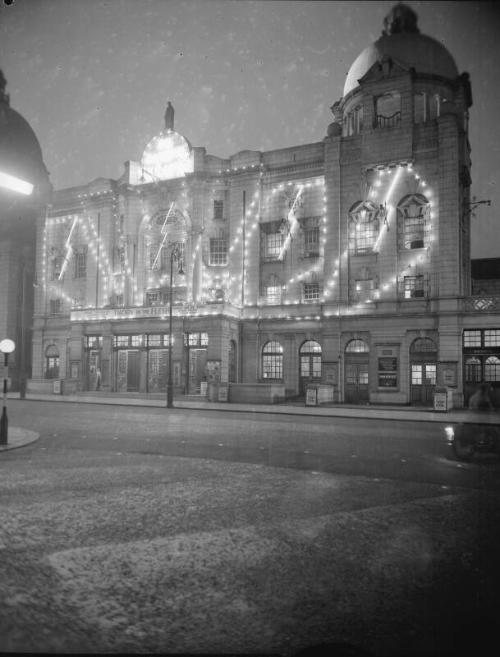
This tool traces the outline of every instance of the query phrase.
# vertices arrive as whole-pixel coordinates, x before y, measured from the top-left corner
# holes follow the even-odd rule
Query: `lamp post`
[[[8,368],[8,355],[14,351],[15,347],[15,342],[9,339],[5,339],[0,342],[0,352],[4,354],[3,392],[3,403],[2,414],[0,420],[0,445],[8,445],[8,429],[7,406],[7,390]]]
[[[184,273],[182,269],[181,251],[178,243],[175,243],[172,248],[170,256],[170,276],[169,299],[169,340],[168,363],[167,394],[167,408],[173,408],[173,391],[172,368],[172,321],[173,317],[172,313],[173,293],[173,265],[174,259],[177,261],[178,273],[183,274]]]

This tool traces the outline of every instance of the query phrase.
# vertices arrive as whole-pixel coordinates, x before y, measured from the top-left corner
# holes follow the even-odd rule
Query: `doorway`
[[[299,394],[303,396],[306,392],[307,386],[313,384],[321,383],[322,348],[320,344],[315,341],[308,340],[301,345],[299,352],[299,360],[300,364],[299,379]]]
[[[140,351],[128,351],[127,376],[127,392],[134,392],[139,391],[140,385]]]
[[[410,348],[410,404],[415,405],[432,406],[433,404],[437,370],[437,347],[433,340],[426,338],[418,338],[412,344]]]
[[[367,404],[369,401],[369,349],[368,345],[364,340],[354,339],[347,344],[345,351],[345,362],[344,385],[345,402],[352,404]]]

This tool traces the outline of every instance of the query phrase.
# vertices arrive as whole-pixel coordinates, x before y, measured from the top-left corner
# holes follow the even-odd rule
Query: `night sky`
[[[175,129],[186,136],[194,146],[204,146],[210,154],[225,157],[243,150],[268,150],[323,140],[332,117],[329,107],[341,97],[348,68],[363,48],[380,36],[384,17],[395,2],[329,2],[222,0],[32,0],[3,0],[0,10],[0,65],[7,80],[12,106],[26,118],[38,136],[54,188],[84,184],[97,177],[119,178],[126,160],[139,160],[148,141],[163,128],[163,116],[168,99],[175,107]],[[441,41],[454,57],[460,72],[470,72],[473,96],[470,123],[473,169],[473,195],[492,201],[492,207],[480,206],[473,221],[473,257],[500,257],[500,82],[500,13],[492,2],[406,2],[418,13],[420,31]]]

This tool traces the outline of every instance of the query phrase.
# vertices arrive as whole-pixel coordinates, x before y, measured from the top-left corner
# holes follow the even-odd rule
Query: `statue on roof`
[[[173,131],[174,129],[174,109],[170,101],[168,101],[167,107],[165,113],[165,126],[166,130],[170,130]]]
[[[393,7],[392,8],[384,19],[384,28],[382,32],[383,35],[388,36],[392,34],[405,33],[419,33],[420,31],[417,25],[417,14],[408,6],[401,2],[400,2]]]

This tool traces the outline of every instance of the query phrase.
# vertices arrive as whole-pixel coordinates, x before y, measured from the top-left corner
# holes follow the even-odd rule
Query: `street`
[[[500,464],[489,457],[466,465],[450,459],[440,423],[302,416],[24,401],[10,401],[9,424],[40,432],[40,439],[30,446],[0,454],[0,576],[3,584],[0,614],[0,651],[61,652],[251,653],[291,655],[306,647],[329,643],[331,654],[346,654],[336,645],[345,644],[358,655],[458,655],[465,646],[475,651],[493,635],[494,617],[499,605],[498,522],[500,515]]]

